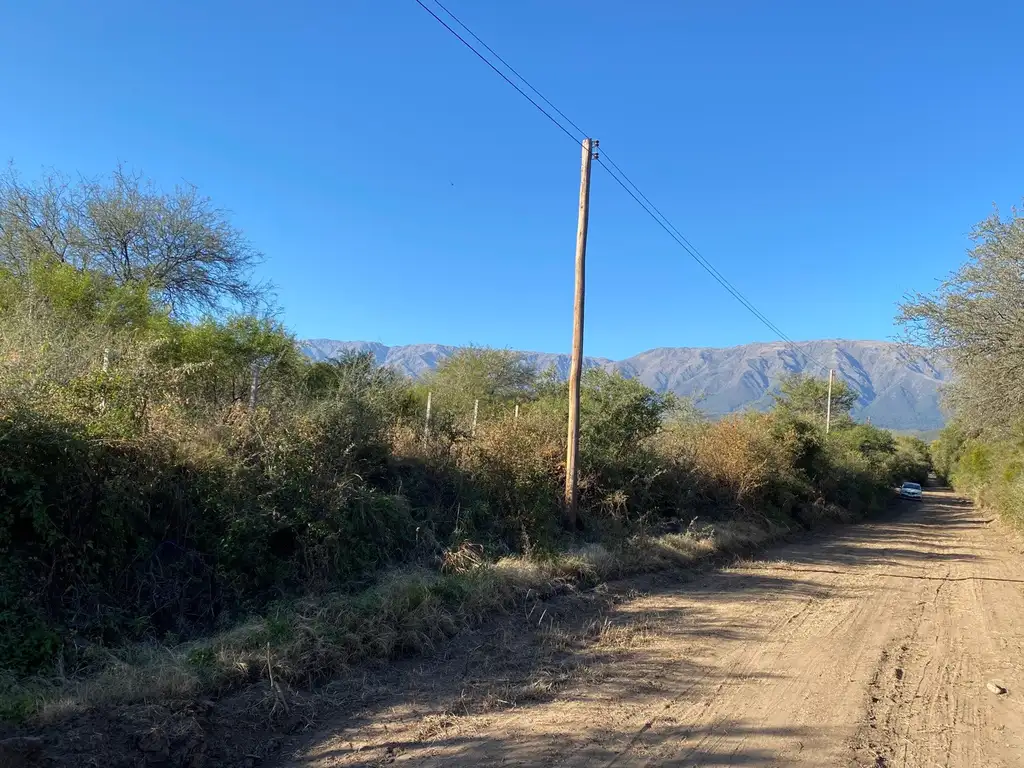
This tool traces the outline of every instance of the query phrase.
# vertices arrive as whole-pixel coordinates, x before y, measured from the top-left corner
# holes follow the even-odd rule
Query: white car
[[[923,493],[920,484],[911,482],[904,482],[899,491],[900,498],[902,498],[920,501],[922,498]]]

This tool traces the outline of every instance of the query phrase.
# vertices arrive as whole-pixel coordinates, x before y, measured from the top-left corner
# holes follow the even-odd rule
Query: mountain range
[[[940,388],[952,375],[948,363],[895,343],[878,341],[823,340],[789,344],[781,342],[757,343],[725,348],[656,348],[619,361],[602,358],[585,357],[585,367],[599,367],[638,379],[655,390],[695,398],[699,407],[713,418],[747,408],[766,409],[772,405],[772,394],[783,376],[794,373],[825,377],[829,367],[859,394],[852,414],[855,419],[895,430],[924,431],[939,429],[945,421],[940,406]],[[421,377],[460,348],[430,343],[390,347],[379,343],[312,339],[301,342],[301,349],[313,360],[328,360],[348,352],[371,352],[378,364],[389,366],[411,377]],[[569,356],[565,354],[523,352],[524,359],[542,371],[553,366],[562,378],[568,374]]]

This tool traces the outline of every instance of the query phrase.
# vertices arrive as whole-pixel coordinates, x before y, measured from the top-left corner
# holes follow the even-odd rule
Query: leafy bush
[[[455,355],[422,382],[411,382],[358,353],[316,364],[303,357],[288,330],[271,317],[241,311],[237,302],[260,294],[243,276],[257,254],[206,201],[187,190],[166,196],[119,174],[109,188],[27,187],[10,175],[0,183],[0,669],[23,674],[50,667],[59,656],[65,674],[90,665],[94,649],[138,639],[191,639],[263,612],[263,627],[290,627],[284,606],[330,593],[346,606],[389,565],[460,568],[524,554],[550,559],[580,542],[559,527],[565,477],[567,386],[550,372],[540,374],[513,352],[474,348]],[[677,530],[699,515],[744,530],[779,530],[828,516],[836,503],[863,511],[876,506],[895,477],[917,477],[928,462],[925,448],[844,418],[853,396],[840,386],[834,393],[835,429],[826,437],[820,423],[823,384],[809,379],[786,382],[776,411],[705,422],[688,403],[597,368],[584,373],[581,400],[581,515],[590,541],[599,540],[617,557],[638,532],[657,526]],[[110,232],[127,237],[135,272],[104,251]],[[412,586],[399,597],[409,615],[437,595]],[[175,277],[144,260],[147,246],[159,242]],[[209,260],[175,272],[196,254],[181,243],[210,245]],[[59,236],[76,228],[82,237],[54,252]],[[188,662],[198,670],[212,666],[211,657],[197,652]],[[424,419],[428,391],[433,405],[429,431]],[[167,241],[162,221],[182,237]]]

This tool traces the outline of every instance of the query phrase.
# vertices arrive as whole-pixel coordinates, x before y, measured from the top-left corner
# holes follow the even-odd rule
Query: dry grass
[[[576,631],[563,627],[552,620],[547,624],[542,624],[539,631],[539,637],[542,644],[551,650],[565,651],[569,650],[596,649],[603,651],[616,650],[627,650],[645,645],[650,639],[653,626],[647,616],[623,623],[613,621],[606,616],[602,620],[592,622],[582,629]]]
[[[6,689],[5,708],[13,712],[15,703],[35,720],[51,723],[83,710],[137,702],[163,702],[215,695],[257,680],[273,680],[272,690],[322,681],[359,662],[428,651],[464,627],[478,623],[488,615],[573,589],[594,586],[605,580],[670,568],[689,568],[718,555],[741,555],[776,538],[786,530],[776,526],[735,521],[717,525],[710,534],[683,533],[630,539],[616,552],[594,543],[550,558],[507,557],[491,563],[474,557],[457,559],[459,567],[440,572],[417,568],[392,571],[371,588],[355,595],[338,593],[306,599],[203,641],[175,646],[138,645],[114,651],[97,651],[93,675],[78,679],[52,678]],[[620,649],[644,642],[648,630],[643,622],[622,626],[606,622],[588,627],[585,637],[573,637],[553,624],[541,624],[542,640],[555,648],[569,649],[581,644]]]
[[[645,646],[651,641],[653,633],[653,625],[648,617],[642,616],[634,620],[624,623],[614,623],[606,618],[603,622],[594,624],[590,631],[593,637],[595,647],[602,650],[630,650]]]

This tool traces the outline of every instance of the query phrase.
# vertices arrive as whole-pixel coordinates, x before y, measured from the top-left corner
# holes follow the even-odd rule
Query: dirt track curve
[[[906,504],[883,520],[842,528],[771,550],[752,562],[702,575],[689,584],[646,582],[643,593],[616,598],[587,628],[562,616],[541,627],[524,646],[540,648],[526,672],[509,627],[404,670],[403,684],[368,696],[364,706],[314,737],[280,765],[290,768],[396,765],[416,766],[861,766],[922,768],[1024,766],[1024,561],[1018,536],[946,492],[931,492],[923,504]],[[493,694],[484,707],[479,691],[520,691],[516,702]],[[530,685],[545,695],[524,696]],[[533,627],[536,614],[520,619]]]

